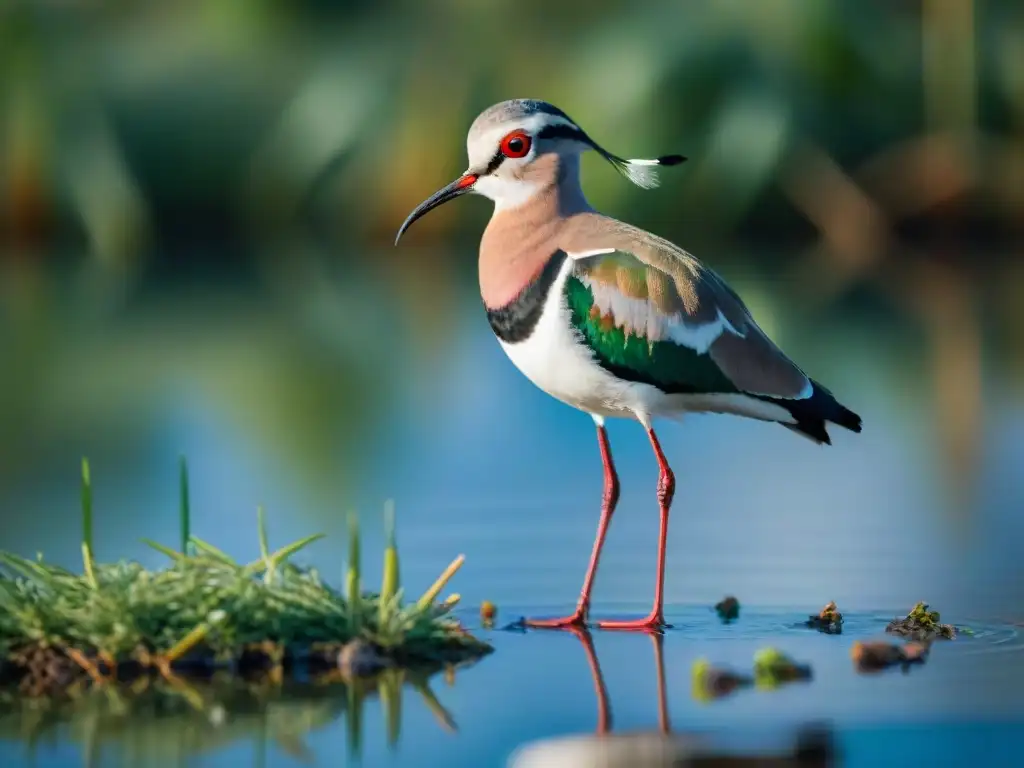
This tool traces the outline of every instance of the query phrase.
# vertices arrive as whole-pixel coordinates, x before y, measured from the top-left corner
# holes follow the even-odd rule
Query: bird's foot
[[[578,611],[572,615],[559,618],[541,619],[525,618],[521,621],[526,627],[537,628],[560,629],[577,628],[581,629],[585,627],[585,615],[583,611]]]
[[[606,620],[597,622],[597,627],[601,629],[625,630],[651,632],[659,632],[672,626],[664,622],[664,617],[661,611],[657,611],[644,618],[632,620]]]

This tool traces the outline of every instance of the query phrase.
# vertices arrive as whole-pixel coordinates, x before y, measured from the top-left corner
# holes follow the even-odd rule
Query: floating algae
[[[766,648],[757,652],[754,657],[753,664],[754,677],[757,687],[772,689],[791,682],[810,680],[813,675],[810,666],[796,662],[783,652],[773,648]]]

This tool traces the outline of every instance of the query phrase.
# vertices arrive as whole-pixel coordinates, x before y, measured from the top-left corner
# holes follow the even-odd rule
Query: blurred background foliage
[[[417,360],[419,397],[444,386],[446,344],[461,325],[460,297],[473,300],[475,244],[489,211],[482,201],[448,207],[421,221],[400,249],[390,243],[410,207],[465,168],[464,131],[481,108],[509,97],[540,97],[560,105],[602,143],[627,157],[682,151],[691,162],[664,174],[660,191],[640,192],[592,156],[584,160],[585,187],[596,207],[680,242],[735,282],[769,331],[800,343],[794,327],[859,313],[859,327],[886,358],[896,399],[934,399],[934,429],[950,471],[967,476],[978,459],[989,369],[1019,394],[1024,383],[1024,264],[1020,252],[1024,199],[1024,5],[1014,0],[901,0],[866,2],[771,0],[541,2],[306,0],[5,0],[0,9],[0,444],[0,483],[101,436],[130,454],[133,426],[191,386],[316,481],[352,472],[338,455],[360,452],[403,380],[394,360]]]

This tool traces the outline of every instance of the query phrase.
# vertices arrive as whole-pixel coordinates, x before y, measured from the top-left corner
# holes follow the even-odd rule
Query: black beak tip
[[[412,224],[428,212],[449,201],[468,192],[478,178],[476,174],[467,173],[436,192],[414,209],[400,227],[395,239],[396,246],[404,233]]]

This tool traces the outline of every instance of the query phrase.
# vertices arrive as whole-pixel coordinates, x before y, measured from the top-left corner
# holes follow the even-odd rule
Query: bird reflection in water
[[[664,635],[657,631],[647,632],[653,648],[657,689],[658,728],[619,734],[611,733],[613,717],[606,685],[589,630],[583,627],[570,626],[563,629],[571,633],[580,641],[586,656],[597,700],[597,722],[594,734],[578,734],[523,744],[513,753],[508,764],[512,768],[591,768],[596,765],[605,768],[678,768],[682,766],[778,766],[801,766],[823,768],[837,764],[838,760],[830,731],[815,723],[798,733],[794,749],[784,754],[736,754],[697,734],[671,733],[663,651]]]

